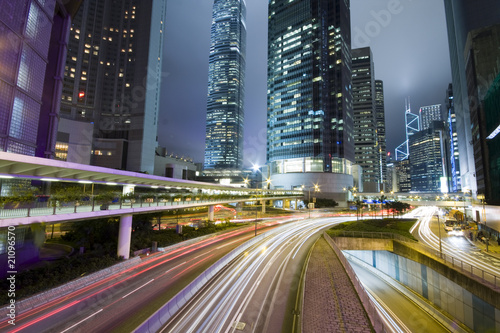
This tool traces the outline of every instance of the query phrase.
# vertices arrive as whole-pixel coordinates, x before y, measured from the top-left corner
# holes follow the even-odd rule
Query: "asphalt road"
[[[429,333],[451,332],[438,322],[424,310],[411,301],[404,295],[373,273],[352,261],[350,263],[359,279],[363,284],[376,298],[379,303],[389,309],[386,310],[399,327],[396,330],[396,332]]]
[[[424,244],[432,248],[436,251],[440,251],[440,239],[441,245],[442,253],[449,257],[453,257],[456,265],[464,264],[464,269],[470,270],[471,265],[479,269],[474,271],[475,273],[481,275],[480,269],[487,273],[484,279],[491,280],[493,275],[500,278],[500,259],[493,257],[482,252],[465,238],[467,234],[466,230],[463,236],[459,236],[453,235],[444,231],[443,222],[443,218],[440,218],[438,228],[437,207],[420,207],[411,214],[419,218],[417,227],[412,234]]]
[[[324,228],[350,219],[349,218],[321,218],[290,223],[277,228],[275,232],[248,249],[218,276],[201,291],[165,326],[161,332],[178,333],[193,332],[252,332],[256,333],[275,332],[282,332],[283,323],[293,321],[293,308],[288,307],[291,301],[295,301],[295,294],[289,291],[296,289],[303,263],[309,249]]]
[[[146,258],[138,265],[128,270],[121,272],[35,309],[21,314],[16,317],[16,326],[12,327],[4,321],[0,323],[0,332],[31,332],[35,333],[46,332],[124,332],[131,331],[151,315],[151,313],[172,297],[193,279],[212,264],[231,250],[254,236],[254,226],[234,231],[167,253],[160,253]]]

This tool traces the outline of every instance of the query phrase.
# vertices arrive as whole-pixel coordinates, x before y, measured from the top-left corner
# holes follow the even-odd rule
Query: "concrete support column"
[[[243,204],[245,203],[241,202],[238,202],[236,206],[236,211],[238,212],[242,212],[243,210]]]
[[[214,221],[214,206],[212,205],[213,206],[208,206],[208,220],[210,221]]]
[[[284,199],[283,202],[283,208],[288,209],[290,208],[290,200]]]
[[[295,205],[294,209],[297,210],[298,210],[298,199],[295,199]]]
[[[266,200],[261,200],[262,208],[262,213],[264,214],[266,211]]]
[[[131,234],[132,230],[132,214],[127,214],[129,215],[124,215],[120,217],[120,225],[119,230],[118,245],[117,254],[120,258],[121,255],[124,259],[129,259],[130,255]]]

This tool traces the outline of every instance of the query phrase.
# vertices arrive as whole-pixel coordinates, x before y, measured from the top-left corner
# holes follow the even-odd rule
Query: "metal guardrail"
[[[16,218],[65,214],[91,212],[103,210],[115,210],[129,208],[157,207],[162,206],[167,207],[173,207],[183,205],[195,204],[197,205],[215,203],[238,201],[246,200],[250,201],[271,200],[276,200],[283,199],[284,195],[277,197],[256,198],[248,197],[237,197],[229,199],[195,200],[173,201],[152,198],[144,200],[123,200],[113,203],[105,203],[94,201],[81,201],[77,203],[65,204],[61,204],[57,206],[51,206],[51,202],[47,202],[45,207],[11,208],[4,208],[0,209],[0,219],[11,218]]]
[[[483,282],[491,284],[496,288],[500,288],[500,277],[486,271],[460,259],[440,252],[428,246],[419,243],[403,236],[396,234],[380,232],[343,231],[339,230],[340,231],[331,231],[329,232],[332,237],[352,237],[367,238],[390,239],[404,242],[417,250],[431,255],[435,259],[440,260],[447,264],[448,264],[457,269],[461,272],[480,279]]]

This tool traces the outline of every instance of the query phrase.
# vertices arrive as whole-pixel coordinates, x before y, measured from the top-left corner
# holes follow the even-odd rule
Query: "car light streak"
[[[452,245],[447,242],[442,242],[443,253],[447,255],[460,260],[468,265],[482,269],[484,271],[497,276],[500,276],[500,269],[495,267],[489,262],[487,262],[472,253],[468,253]],[[430,224],[438,207],[422,207],[422,216],[420,219],[418,230],[418,234],[424,243],[434,249],[439,250],[439,237],[432,232],[430,228]]]
[[[387,327],[391,329],[391,332],[400,333],[404,333],[406,332],[411,333],[411,330],[407,328],[407,326],[390,310],[388,306],[373,293],[367,286],[363,284],[364,289],[368,291],[368,295],[374,305],[384,321],[386,323]]]
[[[330,218],[314,220],[304,220],[283,225],[275,232],[249,248],[245,249],[242,253],[229,268],[218,276],[185,306],[187,310],[176,314],[162,331],[175,332],[230,332],[235,330],[234,324],[241,321],[251,323],[250,327],[255,330],[261,316],[269,315],[269,309],[264,311],[264,301],[255,299],[258,290],[260,296],[265,295],[264,299],[269,300],[272,307],[288,261],[296,255],[307,239],[327,226],[335,223],[347,221],[345,219]],[[261,304],[258,311],[247,313],[251,304]],[[265,285],[260,281],[266,281]]]
[[[169,252],[161,254],[152,258],[151,257],[137,265],[115,274],[63,296],[46,303],[43,305],[27,311],[18,316],[18,320],[30,320],[27,318],[36,316],[41,312],[56,306],[70,299],[80,297],[85,293],[95,289],[91,294],[59,307],[45,314],[19,326],[12,332],[17,332],[38,323],[71,307],[99,294],[115,287],[152,269],[176,259],[182,256],[201,249],[208,246],[245,233],[249,231],[254,231],[254,227],[249,227],[242,229],[233,231],[204,240],[196,243],[181,247]],[[0,329],[9,326],[6,320],[0,323]],[[100,289],[100,287],[114,280],[119,281]],[[116,301],[103,308],[105,309],[116,302]],[[203,260],[198,262],[199,263],[209,258],[209,256]],[[132,271],[137,272],[128,276]],[[167,272],[159,276],[160,277],[169,272]],[[171,269],[181,266],[179,265]]]

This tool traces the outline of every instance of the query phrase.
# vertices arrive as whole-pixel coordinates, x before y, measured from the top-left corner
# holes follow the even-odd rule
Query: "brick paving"
[[[325,239],[322,236],[315,245],[310,257],[306,273],[305,280],[303,306],[302,325],[304,333],[351,332],[373,332],[372,326],[355,290],[351,282],[340,261]]]

